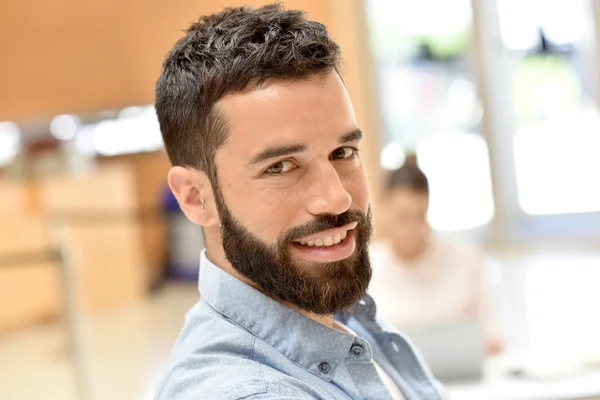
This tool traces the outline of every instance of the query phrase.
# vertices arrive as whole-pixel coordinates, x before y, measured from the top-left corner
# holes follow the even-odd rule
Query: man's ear
[[[214,195],[210,181],[206,173],[192,168],[176,166],[169,171],[168,178],[168,183],[171,190],[178,201],[181,209],[189,220],[204,227],[211,227],[219,225],[218,213],[214,201]]]

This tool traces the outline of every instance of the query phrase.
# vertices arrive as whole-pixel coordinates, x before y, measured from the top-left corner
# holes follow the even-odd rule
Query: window
[[[410,0],[369,0],[367,5],[380,94],[385,132],[380,162],[384,168],[391,169],[401,166],[406,151],[417,151],[419,164],[430,180],[430,222],[433,228],[440,231],[468,230],[487,224],[494,217],[494,209],[488,151],[486,141],[478,134],[483,111],[479,101],[467,58],[472,24],[471,0],[430,0],[417,2]]]
[[[498,0],[498,7],[502,37],[506,48],[521,51],[514,54],[519,57],[512,73],[512,99],[517,128],[513,140],[516,180],[519,206],[525,214],[535,216],[579,213],[600,211],[600,190],[593,184],[600,169],[600,161],[596,155],[600,153],[600,117],[593,99],[592,25],[590,17],[591,3],[587,0]]]
[[[594,108],[551,120],[528,124],[517,131],[514,140],[514,146],[519,204],[527,214],[537,215],[561,214],[600,211],[600,188],[598,174],[600,166],[600,115]]]
[[[488,149],[485,141],[478,135],[459,132],[455,132],[426,138],[420,142],[417,150],[420,166],[429,178],[431,195],[429,217],[430,222],[433,228],[440,231],[468,230],[489,223],[494,215],[494,207]]]

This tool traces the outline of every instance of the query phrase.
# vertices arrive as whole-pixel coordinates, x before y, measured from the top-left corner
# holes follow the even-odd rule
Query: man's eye
[[[272,174],[282,174],[288,172],[293,169],[294,166],[292,162],[288,161],[282,161],[274,164],[267,169],[267,173]]]
[[[350,147],[343,147],[336,149],[333,153],[332,151],[331,158],[334,159],[344,159],[349,158],[355,155],[356,150],[354,148]]]

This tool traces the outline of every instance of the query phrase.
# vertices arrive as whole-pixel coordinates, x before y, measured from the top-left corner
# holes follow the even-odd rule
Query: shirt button
[[[330,366],[328,363],[324,362],[321,362],[318,367],[320,372],[327,374],[330,370]]]
[[[364,350],[362,346],[357,344],[356,344],[351,347],[351,349],[352,353],[357,356],[359,356],[363,354]]]

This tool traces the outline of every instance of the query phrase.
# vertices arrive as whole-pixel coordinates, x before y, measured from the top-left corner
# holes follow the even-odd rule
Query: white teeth
[[[333,243],[336,244],[340,243],[342,239],[341,238],[341,234],[337,234],[337,235],[333,237]]]
[[[339,243],[344,240],[347,236],[347,230],[341,233],[334,236],[330,236],[314,240],[315,241],[298,240],[297,243],[307,246],[312,247],[327,247],[332,246]]]

